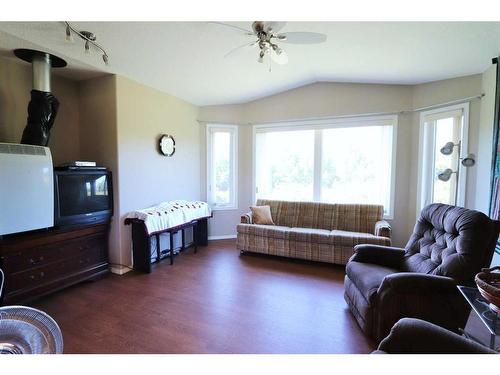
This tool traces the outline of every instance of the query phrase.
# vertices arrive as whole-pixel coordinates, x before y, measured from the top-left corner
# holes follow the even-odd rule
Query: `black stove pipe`
[[[59,102],[55,96],[51,93],[51,67],[63,67],[67,65],[63,59],[45,52],[28,49],[15,49],[14,54],[19,58],[32,64],[33,89],[31,91],[31,99],[28,108],[28,115],[27,124],[23,132],[21,143],[26,144],[43,146],[47,147],[50,136],[50,131],[53,126],[59,106]]]

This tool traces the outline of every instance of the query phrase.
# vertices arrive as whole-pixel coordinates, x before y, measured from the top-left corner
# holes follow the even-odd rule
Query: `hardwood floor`
[[[374,349],[373,343],[364,337],[343,300],[343,267],[253,255],[239,255],[233,240],[211,241],[209,247],[200,247],[197,255],[191,250],[177,256],[172,267],[167,260],[155,266],[150,274],[130,272],[122,276],[110,275],[98,281],[81,284],[36,301],[33,306],[45,311],[55,318],[63,332],[66,353],[368,353]]]

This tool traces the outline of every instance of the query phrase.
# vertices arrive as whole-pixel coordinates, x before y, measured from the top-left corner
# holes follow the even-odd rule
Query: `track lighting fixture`
[[[86,54],[90,54],[91,50],[91,46],[99,50],[102,54],[102,59],[105,64],[109,66],[109,58],[107,53],[102,46],[99,45],[96,41],[96,36],[92,32],[86,31],[79,31],[74,28],[69,22],[65,21],[66,29],[66,41],[73,41],[73,34],[75,34],[85,41],[84,47]]]

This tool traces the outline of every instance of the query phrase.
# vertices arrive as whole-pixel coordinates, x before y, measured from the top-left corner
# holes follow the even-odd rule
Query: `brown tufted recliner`
[[[362,330],[378,342],[388,334],[392,326],[400,319],[406,317],[422,319],[456,332],[465,325],[469,312],[469,308],[457,290],[456,285],[474,285],[474,276],[484,267],[489,266],[500,229],[500,222],[492,220],[481,212],[443,204],[431,204],[423,209],[405,249],[371,245],[359,245],[355,247],[355,253],[346,265],[345,288],[345,299]]]

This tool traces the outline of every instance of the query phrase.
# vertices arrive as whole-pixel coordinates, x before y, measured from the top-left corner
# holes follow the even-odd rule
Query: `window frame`
[[[460,135],[461,141],[459,160],[468,154],[468,142],[470,119],[470,102],[463,103],[441,107],[429,110],[421,111],[419,117],[419,134],[418,157],[418,172],[417,187],[416,214],[418,218],[422,209],[426,204],[426,200],[433,185],[429,185],[429,179],[432,179],[428,166],[429,164],[434,165],[434,153],[432,161],[423,158],[428,155],[430,146],[424,141],[428,141],[432,138],[433,145],[435,146],[435,129],[432,130],[433,134],[430,134],[425,127],[426,117],[431,116],[436,117],[441,113],[446,113],[462,110],[463,122]],[[467,168],[458,162],[459,171],[458,187],[457,192],[456,205],[464,207],[466,203],[466,194]]]
[[[221,210],[234,210],[238,209],[238,140],[238,125],[218,124],[206,124],[206,187],[207,201],[213,211]],[[212,190],[212,186],[214,182],[214,178],[212,165],[213,159],[213,133],[218,130],[226,131],[230,133],[230,166],[232,174],[231,178],[230,201],[228,204],[222,205],[218,205],[213,201]]]
[[[318,130],[340,128],[375,126],[389,125],[392,126],[391,175],[390,188],[389,207],[386,214],[384,212],[384,219],[392,220],[394,216],[395,191],[397,152],[397,144],[398,114],[391,115],[355,116],[336,117],[313,120],[287,121],[276,123],[254,124],[252,131],[252,202],[256,203],[256,192],[257,188],[256,183],[256,135],[260,132],[303,130],[315,130],[314,143],[314,165],[313,188],[313,201],[320,202],[321,188],[322,139],[321,134]]]

